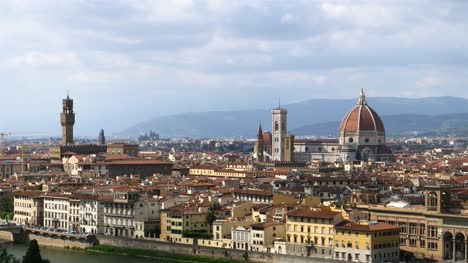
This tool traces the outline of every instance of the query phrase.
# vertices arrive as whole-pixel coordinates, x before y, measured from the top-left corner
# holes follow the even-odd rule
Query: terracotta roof
[[[400,228],[401,227],[383,223],[377,223],[361,224],[347,221],[343,221],[343,222],[337,225],[335,225],[335,229],[337,230],[358,231],[370,231],[368,232],[377,231],[394,230],[398,231],[398,234],[400,232]]]
[[[297,209],[287,213],[287,216],[302,217],[314,218],[333,219],[336,215],[340,214],[339,212],[327,211],[321,210],[317,211],[306,209]]]
[[[259,190],[234,190],[234,193],[243,194],[262,195],[260,196],[272,196],[274,195],[270,192],[267,192]]]

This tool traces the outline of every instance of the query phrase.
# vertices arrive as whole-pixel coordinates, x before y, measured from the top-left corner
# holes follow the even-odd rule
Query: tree
[[[19,263],[21,262],[12,255],[8,253],[6,248],[1,247],[0,250],[0,263]]]
[[[13,194],[9,193],[4,195],[0,198],[0,211],[3,212],[7,212],[12,213],[14,209],[14,198]]]
[[[22,263],[50,263],[50,261],[48,260],[43,260],[41,255],[40,254],[40,250],[38,244],[36,240],[32,240],[29,245],[29,247],[27,251],[25,256],[23,256],[23,258]]]
[[[210,231],[211,233],[211,228],[213,224],[213,222],[217,219],[214,211],[212,210],[210,210],[207,215],[206,218],[207,223],[210,225]]]

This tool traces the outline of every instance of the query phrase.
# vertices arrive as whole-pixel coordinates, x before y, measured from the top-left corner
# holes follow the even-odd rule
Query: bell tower
[[[442,213],[448,212],[451,199],[451,185],[424,185],[425,193],[425,202],[426,210],[431,212]]]
[[[60,115],[62,130],[62,146],[74,145],[73,134],[73,127],[75,123],[75,114],[73,110],[73,100],[69,98],[69,95],[67,95],[67,99],[63,99],[63,110],[61,114]]]
[[[284,144],[283,140],[287,135],[287,110],[282,108],[280,106],[272,111],[272,135],[273,139],[272,146],[272,159],[275,161],[284,161]]]
[[[264,154],[264,141],[262,128],[260,123],[260,125],[259,126],[255,148],[255,152],[257,157],[257,161],[259,162],[263,162],[265,161]]]

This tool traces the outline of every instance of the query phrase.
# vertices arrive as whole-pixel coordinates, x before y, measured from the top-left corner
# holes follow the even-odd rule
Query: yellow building
[[[341,213],[332,211],[328,208],[315,209],[315,210],[302,208],[291,211],[286,214],[286,254],[325,258],[332,259],[333,247],[334,226],[344,220]]]
[[[400,252],[399,246],[400,238],[400,227],[382,223],[372,222],[363,222],[357,223],[345,221],[335,226],[334,239],[335,246],[334,251],[334,259],[336,260],[360,262],[396,262],[399,260]]]
[[[176,209],[174,206],[174,209],[161,210],[161,240],[172,241],[177,242],[181,240],[184,235],[188,237],[193,237],[189,234],[193,233],[204,234],[208,236],[210,231],[210,227],[207,221],[207,213],[191,210]]]

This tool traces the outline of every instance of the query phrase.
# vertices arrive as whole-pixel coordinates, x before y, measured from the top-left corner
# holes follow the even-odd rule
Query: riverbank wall
[[[83,249],[88,248],[93,246],[93,244],[92,243],[85,240],[80,240],[74,239],[76,240],[65,239],[58,237],[45,236],[43,235],[29,233],[27,236],[27,241],[33,240],[35,239],[38,243],[41,246],[62,247],[62,248],[67,247],[74,247]]]
[[[10,230],[0,230],[0,239],[6,241],[20,244],[27,243],[32,240],[36,239],[40,246],[63,247],[73,247],[85,249],[85,248],[92,247],[96,242],[95,238],[70,238],[62,236],[52,235],[48,235],[26,231],[22,229],[14,229]]]
[[[307,257],[266,253],[250,251],[237,250],[212,247],[207,247],[199,245],[193,245],[173,243],[152,240],[134,239],[118,237],[98,236],[98,240],[99,244],[125,248],[149,250],[160,251],[172,253],[191,255],[197,255],[216,258],[230,258],[243,261],[245,253],[247,253],[249,261],[256,262],[290,263],[330,262],[338,262],[336,261]]]
[[[12,232],[8,231],[2,231],[4,230],[0,231],[0,239],[12,242],[16,241],[15,240]]]

